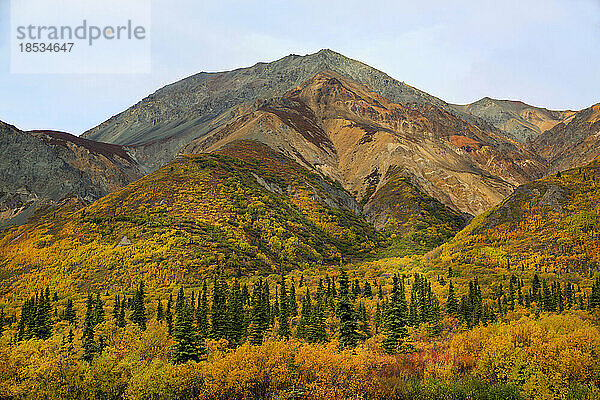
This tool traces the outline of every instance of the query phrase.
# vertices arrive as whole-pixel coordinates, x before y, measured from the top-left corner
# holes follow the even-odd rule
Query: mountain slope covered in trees
[[[263,155],[249,162],[222,154],[182,157],[165,167],[83,208],[75,206],[61,208],[26,225],[2,231],[1,250],[4,290],[13,290],[41,272],[44,279],[60,280],[60,285],[76,285],[82,287],[96,287],[113,282],[131,282],[147,275],[158,281],[195,279],[219,268],[238,270],[242,273],[278,271],[282,263],[288,268],[339,262],[340,255],[355,257],[368,255],[380,245],[381,235],[358,215],[358,208],[351,196],[333,182],[325,180],[263,146],[252,143],[238,143],[247,148],[237,151]]]
[[[573,283],[591,286],[590,281],[597,272],[600,261],[599,211],[600,195],[600,164],[595,161],[584,167],[571,169],[521,186],[505,201],[474,219],[466,228],[435,252],[432,262],[439,268],[446,269],[450,267],[458,274],[468,277],[476,275],[492,281],[500,276],[514,273],[531,278],[534,273],[568,278]]]

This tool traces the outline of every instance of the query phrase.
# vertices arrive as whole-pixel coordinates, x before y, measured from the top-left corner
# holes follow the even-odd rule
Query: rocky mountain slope
[[[160,89],[137,104],[85,133],[83,137],[127,146],[141,164],[152,171],[172,160],[175,155],[215,151],[232,140],[249,139],[264,143],[303,165],[339,182],[370,210],[381,208],[368,206],[368,197],[385,184],[386,171],[392,166],[420,190],[460,212],[475,215],[496,204],[510,194],[516,186],[542,176],[545,171],[545,162],[481,115],[462,109],[396,80],[382,72],[330,50],[304,56],[291,55],[270,63],[259,63],[251,67],[216,73],[201,73]],[[385,216],[376,221],[381,226]]]
[[[147,167],[155,169],[170,161],[181,148],[193,140],[238,116],[239,106],[250,104],[257,100],[278,97],[323,71],[332,71],[346,78],[364,85],[371,90],[397,103],[432,104],[452,113],[459,113],[452,106],[437,98],[392,78],[383,72],[330,50],[323,50],[304,56],[291,55],[270,63],[259,63],[251,67],[216,73],[200,73],[162,88],[128,109],[81,135],[96,141],[134,146],[137,157]]]
[[[514,187],[542,175],[544,167],[534,155],[526,151],[522,145],[504,137],[481,129],[430,103],[405,105],[395,103],[359,84],[330,71],[318,74],[281,97],[257,101],[252,104],[239,107],[236,111],[237,117],[184,147],[181,152],[190,154],[216,151],[228,142],[241,139],[259,140],[300,163],[340,182],[364,205],[367,216],[380,227],[385,224],[387,212],[381,205],[374,205],[377,191],[386,186],[390,176],[400,174],[421,190],[456,210],[474,215],[484,211],[510,194]]]
[[[559,123],[567,120],[576,113],[573,111],[556,111],[538,107],[531,106],[520,101],[504,100],[499,100],[486,97],[473,103],[465,105],[453,105],[458,110],[477,117],[492,125],[503,132],[507,133],[511,138],[524,143],[534,139],[543,132],[550,129]]]
[[[585,165],[600,156],[600,104],[596,104],[575,114],[546,131],[531,142],[531,149],[548,161],[550,173]]]
[[[23,223],[40,207],[49,206],[67,197],[77,196],[82,201],[91,202],[141,177],[144,172],[122,146],[95,142],[61,132],[45,131],[23,132],[13,126],[0,122],[0,226]]]

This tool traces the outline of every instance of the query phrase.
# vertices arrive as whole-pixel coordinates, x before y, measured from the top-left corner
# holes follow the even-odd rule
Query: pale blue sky
[[[8,55],[10,0],[0,0],[0,120],[14,124],[23,129],[57,129],[79,134],[130,106],[162,86],[197,72],[226,70],[280,58],[290,53],[305,54],[329,48],[382,70],[394,77],[450,102],[467,103],[485,96],[523,100],[531,104],[556,109],[581,109],[600,101],[600,0],[406,1],[244,1],[152,0],[152,73],[139,75],[11,75]]]

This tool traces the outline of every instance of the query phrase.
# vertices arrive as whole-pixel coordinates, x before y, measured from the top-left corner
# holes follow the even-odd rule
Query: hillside
[[[144,172],[122,146],[95,142],[61,132],[45,131],[23,132],[13,126],[0,122],[0,226],[23,223],[40,207],[52,205],[66,197],[75,196],[84,201],[91,202],[141,177]]]
[[[531,143],[531,150],[548,160],[549,168],[549,172],[555,172],[586,165],[600,155],[600,103],[578,112],[568,119],[556,125],[539,136]]]
[[[449,267],[468,280],[474,274],[488,281],[514,273],[531,278],[534,273],[564,277],[576,283],[584,282],[598,272],[600,260],[600,223],[599,219],[600,205],[600,164],[596,161],[584,167],[573,169],[520,186],[515,193],[497,206],[477,217],[462,231],[430,256],[432,265],[445,271]]]
[[[354,214],[357,208],[351,197],[336,185],[321,178],[264,147],[241,143],[242,148],[227,148],[223,154],[190,156],[179,158],[167,166],[83,208],[73,205],[66,206],[23,226],[2,231],[0,241],[0,258],[3,292],[15,290],[24,285],[47,282],[61,288],[71,287],[81,291],[118,284],[124,288],[143,277],[157,287],[175,282],[196,281],[207,273],[223,269],[243,274],[259,272],[277,272],[281,262],[288,268],[337,263],[341,254],[346,257],[365,257],[378,247],[381,237],[374,229]],[[224,154],[237,151],[245,153],[254,152],[251,163]]]
[[[454,107],[458,110],[477,117],[483,120],[504,132],[517,141],[525,143],[536,138],[543,132],[566,120],[576,112],[570,111],[557,111],[529,105],[520,101],[504,100],[499,100],[486,97],[473,103],[465,105],[455,105]]]

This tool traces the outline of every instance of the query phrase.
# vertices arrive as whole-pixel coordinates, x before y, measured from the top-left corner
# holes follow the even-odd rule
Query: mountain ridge
[[[117,145],[97,143],[62,132],[50,131],[22,131],[11,125],[0,122],[0,226],[23,223],[41,207],[50,206],[68,197],[75,196],[86,202],[91,202],[143,176],[145,172],[123,147]]]

